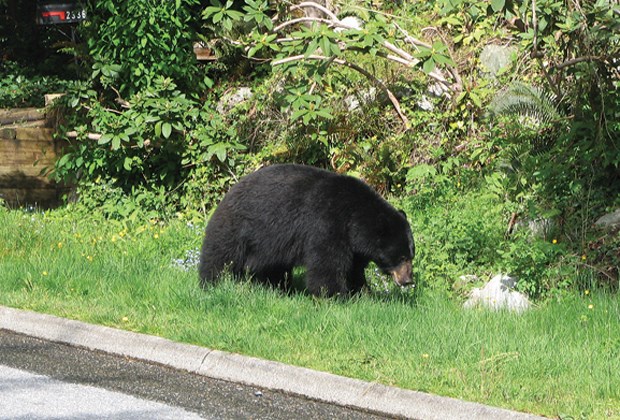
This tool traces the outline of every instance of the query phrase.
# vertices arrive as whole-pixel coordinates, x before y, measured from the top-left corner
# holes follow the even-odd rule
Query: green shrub
[[[186,92],[199,92],[203,82],[193,52],[193,43],[198,40],[194,27],[196,7],[200,4],[200,0],[183,0],[160,2],[153,1],[139,2],[128,0],[119,1],[105,0],[90,0],[87,2],[89,21],[84,28],[89,54],[94,62],[92,77],[103,85],[115,87],[120,94],[128,97],[150,87],[158,77],[169,78]]]
[[[66,92],[73,85],[72,81],[65,80],[52,76],[42,76],[35,73],[12,62],[2,62],[2,66],[0,69],[0,108],[41,107],[45,106],[44,99],[44,95],[50,93]]]
[[[493,194],[475,192],[465,193],[455,184],[450,186],[443,186],[440,195],[436,195],[431,202],[423,193],[414,195],[404,200],[404,206],[410,216],[416,247],[415,265],[419,271],[419,275],[430,286],[450,289],[460,276],[470,274],[484,277],[500,267],[499,252],[503,243],[507,217],[501,202]]]

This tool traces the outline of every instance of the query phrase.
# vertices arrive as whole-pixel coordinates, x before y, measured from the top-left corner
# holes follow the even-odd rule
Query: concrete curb
[[[0,329],[11,331],[47,340],[123,356],[164,365],[213,378],[242,383],[260,388],[277,390],[343,406],[355,407],[392,416],[419,419],[535,419],[540,417],[445,397],[391,387],[270,361],[210,349],[198,346],[178,343],[158,337],[135,333],[37,313],[0,306]]]

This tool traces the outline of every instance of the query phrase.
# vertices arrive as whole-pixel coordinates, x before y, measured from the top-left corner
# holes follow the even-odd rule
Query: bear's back
[[[320,205],[323,200],[325,205],[332,204],[337,201],[350,206],[361,200],[381,198],[374,190],[359,179],[310,166],[295,164],[277,164],[262,168],[246,176],[230,190],[229,194],[240,196],[243,200],[258,201],[262,202],[266,200],[272,204],[281,199],[287,201],[298,201],[302,199],[308,199]],[[304,203],[308,205],[313,203]]]

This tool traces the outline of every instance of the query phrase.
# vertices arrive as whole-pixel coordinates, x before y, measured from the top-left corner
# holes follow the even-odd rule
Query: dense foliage
[[[419,259],[428,281],[451,287],[460,274],[506,271],[522,276],[522,287],[534,295],[584,283],[583,279],[593,279],[617,289],[620,260],[618,231],[598,232],[591,224],[599,215],[620,206],[620,11],[611,1],[495,1],[444,0],[437,2],[331,1],[329,10],[322,3],[255,0],[147,2],[92,0],[87,2],[89,20],[79,29],[83,44],[72,48],[88,76],[68,90],[64,100],[63,130],[70,133],[71,146],[57,164],[55,177],[75,181],[84,205],[94,208],[102,206],[109,217],[123,217],[136,211],[207,213],[239,176],[267,163],[291,161],[326,167],[362,177],[383,193],[396,195],[410,214],[445,208],[442,218],[432,215],[417,227],[421,241],[431,241]],[[499,69],[489,69],[480,56],[487,45],[509,45],[510,56]],[[218,59],[199,64],[192,53],[196,42]],[[538,235],[523,227],[537,223],[549,226]],[[3,98],[2,106],[15,104]]]

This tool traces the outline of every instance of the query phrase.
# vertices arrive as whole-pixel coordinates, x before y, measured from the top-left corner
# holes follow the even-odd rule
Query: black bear
[[[358,179],[303,165],[283,164],[266,167],[246,176],[230,189],[216,209],[207,225],[199,263],[199,276],[203,287],[212,282],[227,268],[236,276],[250,274],[257,280],[287,289],[290,285],[293,267],[306,267],[305,279],[307,290],[314,295],[333,296],[359,292],[366,284],[364,269],[371,260],[383,271],[392,274],[397,285],[411,284],[411,262],[414,255],[414,244],[409,224],[403,212],[397,210],[366,184]]]

